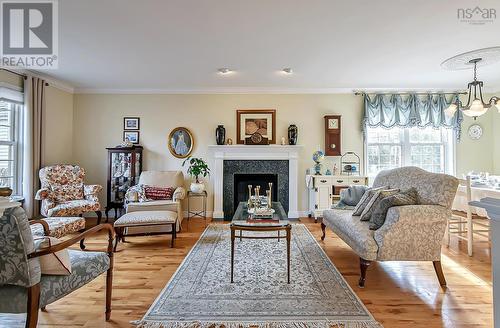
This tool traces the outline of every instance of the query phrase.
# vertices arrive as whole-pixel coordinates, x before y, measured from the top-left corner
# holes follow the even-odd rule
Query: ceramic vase
[[[192,182],[190,186],[190,190],[195,193],[202,193],[205,189],[205,185],[202,183],[200,183]]]
[[[296,145],[298,141],[298,127],[295,125],[293,124],[288,127],[288,134],[289,144],[292,145]]]
[[[215,132],[216,137],[216,141],[217,145],[224,145],[225,141],[225,137],[226,131],[223,125],[218,125]]]

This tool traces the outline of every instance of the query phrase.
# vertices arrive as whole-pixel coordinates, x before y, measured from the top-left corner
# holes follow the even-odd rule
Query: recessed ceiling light
[[[292,74],[293,72],[293,70],[289,67],[285,68],[283,68],[282,71],[283,73],[288,74]]]
[[[228,68],[220,68],[219,67],[218,72],[221,74],[225,75],[233,72],[234,71]]]

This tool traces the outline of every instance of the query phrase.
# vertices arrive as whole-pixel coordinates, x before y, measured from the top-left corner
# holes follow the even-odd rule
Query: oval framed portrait
[[[183,127],[178,127],[173,129],[169,135],[168,140],[168,148],[172,155],[178,158],[184,158],[188,157],[191,153],[193,149],[194,143],[194,139],[192,134],[187,128]]]

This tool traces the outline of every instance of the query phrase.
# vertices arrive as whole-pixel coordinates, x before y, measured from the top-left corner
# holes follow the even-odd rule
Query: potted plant
[[[200,193],[205,190],[205,185],[199,180],[201,176],[205,177],[210,174],[210,170],[207,164],[204,160],[200,158],[189,157],[182,163],[183,167],[187,162],[189,165],[187,172],[195,181],[191,183],[190,188],[191,192]]]

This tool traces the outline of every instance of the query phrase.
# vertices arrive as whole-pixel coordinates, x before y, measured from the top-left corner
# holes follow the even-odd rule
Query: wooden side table
[[[207,217],[206,213],[207,203],[207,191],[204,191],[200,193],[196,193],[188,190],[187,195],[187,228],[189,231],[189,223],[191,218],[196,218],[194,217],[203,218],[204,220],[205,226],[206,228],[207,222],[206,224]],[[201,210],[197,209],[191,209],[191,198],[202,198],[202,208]]]

